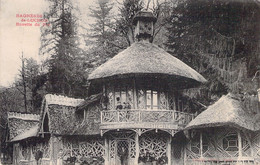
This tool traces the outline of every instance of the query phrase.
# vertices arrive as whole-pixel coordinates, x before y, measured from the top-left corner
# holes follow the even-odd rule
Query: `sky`
[[[24,57],[32,57],[38,60],[38,50],[40,46],[40,27],[34,26],[31,27],[27,26],[16,26],[16,22],[21,22],[21,18],[17,18],[15,14],[42,14],[46,7],[46,2],[43,0],[0,0],[0,86],[10,86],[13,82],[15,78],[19,71],[21,64],[21,60],[20,58],[23,51]]]
[[[21,65],[21,60],[20,58],[23,51],[23,57],[27,58],[31,57],[39,61],[40,34],[40,28],[42,24],[40,26],[36,26],[32,23],[33,26],[17,26],[16,23],[21,23],[21,17],[16,17],[17,14],[36,14],[40,15],[44,13],[48,8],[48,4],[46,0],[0,0],[0,86],[8,87],[14,82],[15,78],[19,72]],[[80,0],[79,4],[82,15],[85,15],[84,18],[86,22],[89,22],[87,14],[88,7],[94,4],[95,0],[90,1],[83,0],[85,1]]]
[[[43,25],[38,26],[34,26],[34,22],[31,26],[17,26],[17,23],[21,23],[21,17],[17,17],[17,14],[35,14],[41,15],[48,10],[48,4],[47,0],[0,0],[0,86],[4,86],[7,87],[12,85],[19,72],[19,70],[21,67],[21,59],[22,53],[25,58],[29,58],[31,57],[35,59],[39,62],[40,60],[39,56],[40,40],[40,27]],[[77,3],[80,10],[82,20],[86,23],[90,23],[94,21],[89,15],[89,7],[94,6],[97,0],[71,0]],[[117,0],[117,2],[121,2],[121,0]]]

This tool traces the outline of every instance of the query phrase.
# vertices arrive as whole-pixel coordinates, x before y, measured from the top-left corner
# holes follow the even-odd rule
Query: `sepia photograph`
[[[260,165],[260,0],[0,0],[0,165]]]

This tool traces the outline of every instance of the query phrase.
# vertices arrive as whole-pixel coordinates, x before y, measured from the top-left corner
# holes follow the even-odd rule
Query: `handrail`
[[[254,158],[252,157],[213,157],[211,158],[203,158],[191,159],[187,159],[187,161],[191,161],[206,162],[213,162],[211,161],[216,162],[214,161],[221,162],[238,162],[245,161],[249,161],[253,162],[254,160]]]
[[[162,110],[160,109],[156,110],[136,109],[123,109],[121,110],[109,110],[101,111],[101,124],[123,123],[130,123],[135,122],[139,123],[152,122],[172,122],[176,123],[176,122],[180,125],[184,125],[191,121],[194,117],[194,114],[187,113],[174,110]]]

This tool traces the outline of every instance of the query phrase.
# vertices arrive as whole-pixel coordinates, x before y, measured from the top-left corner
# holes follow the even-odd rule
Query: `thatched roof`
[[[133,20],[133,24],[136,25],[136,22],[139,20],[152,21],[154,24],[157,20],[157,18],[151,13],[153,12],[143,11],[139,11],[135,16]]]
[[[36,137],[39,127],[39,120],[40,116],[39,115],[29,114],[24,114],[13,112],[9,112],[8,115],[8,121],[9,137],[9,141],[12,142],[21,140],[32,137]]]
[[[82,114],[77,114],[76,110],[78,106],[83,104],[85,101],[82,99],[76,99],[62,96],[54,95],[49,95],[49,94],[45,96],[44,105],[41,114],[41,125],[43,125],[45,121],[44,120],[47,115],[49,122],[48,120],[49,131],[51,134],[60,135],[88,135],[99,134],[99,124],[97,129],[92,127],[91,123],[88,122],[90,121],[84,120],[84,115]]]
[[[125,50],[121,52],[117,55],[99,67],[90,74],[88,79],[90,80],[127,75],[127,76],[132,75],[154,75],[161,76],[159,75],[174,76],[181,77],[193,80],[197,82],[206,82],[206,79],[193,69],[178,59],[157,46],[147,41],[141,41],[133,44]]]
[[[95,103],[95,102],[100,100],[102,96],[102,93],[98,93],[100,94],[95,94],[90,96],[87,98],[81,103],[77,106],[77,110],[81,110],[87,108],[90,104]]]
[[[217,102],[210,106],[187,125],[185,129],[203,128],[208,127],[228,126],[255,131],[260,130],[260,120],[259,115],[255,115],[246,110],[241,102],[241,101],[231,94],[227,94],[229,95],[223,96],[217,101]]]

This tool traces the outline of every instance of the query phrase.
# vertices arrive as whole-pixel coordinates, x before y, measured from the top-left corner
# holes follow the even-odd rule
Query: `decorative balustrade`
[[[185,161],[187,165],[257,165],[260,163],[256,161],[255,162],[254,158],[250,157],[246,157],[242,158],[207,158],[203,158],[188,160]]]
[[[101,124],[105,125],[106,124],[120,124],[118,123],[125,124],[130,123],[134,124],[141,123],[174,123],[178,125],[183,126],[187,125],[194,117],[194,115],[192,114],[177,111],[171,110],[141,110],[131,109],[129,110],[112,110],[102,111],[101,114]]]

